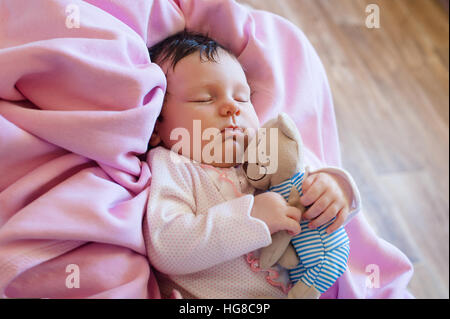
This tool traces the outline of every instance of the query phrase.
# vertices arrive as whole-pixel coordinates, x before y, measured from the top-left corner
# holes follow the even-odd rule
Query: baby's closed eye
[[[189,102],[198,103],[204,103],[211,102],[213,99],[214,98],[210,95],[203,95],[199,96],[196,96],[188,100]]]
[[[234,100],[238,102],[245,103],[249,102],[250,100],[250,96],[245,95],[242,95],[234,97]]]

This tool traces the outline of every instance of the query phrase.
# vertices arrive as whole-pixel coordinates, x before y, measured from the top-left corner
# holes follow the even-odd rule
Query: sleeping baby
[[[296,235],[300,230],[301,210],[289,206],[280,194],[273,192],[257,193],[247,180],[243,172],[241,157],[260,125],[257,115],[251,101],[251,90],[244,71],[237,58],[227,49],[206,36],[183,31],[172,36],[157,44],[149,50],[152,62],[157,63],[166,74],[167,88],[162,109],[150,141],[150,150],[147,157],[152,173],[152,178],[144,228],[148,257],[156,271],[163,297],[168,297],[175,288],[186,298],[257,298],[263,296],[275,298],[286,298],[286,291],[267,279],[264,271],[256,272],[250,267],[246,255],[270,244],[272,234],[284,230]],[[301,217],[310,221],[309,227],[316,228],[336,219],[326,231],[332,232],[347,223],[357,209],[352,207],[353,199],[358,190],[345,177],[347,173],[336,174],[323,169],[316,172],[312,171],[304,182],[301,203],[309,208]],[[205,154],[213,155],[206,159]]]

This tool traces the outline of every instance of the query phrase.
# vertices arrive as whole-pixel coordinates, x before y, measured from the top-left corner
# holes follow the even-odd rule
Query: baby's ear
[[[159,126],[158,128],[159,121],[157,120],[154,127],[149,143],[150,146],[153,147],[154,147],[160,144],[161,142],[161,138],[158,132]]]
[[[153,132],[149,142],[149,145],[152,147],[154,147],[160,144],[161,140],[160,136],[157,133]]]

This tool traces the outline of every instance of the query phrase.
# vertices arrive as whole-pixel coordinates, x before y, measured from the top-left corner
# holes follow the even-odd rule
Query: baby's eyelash
[[[193,103],[209,103],[213,101],[213,98],[211,97],[205,98],[207,97],[199,99],[194,99],[188,100],[188,102]]]

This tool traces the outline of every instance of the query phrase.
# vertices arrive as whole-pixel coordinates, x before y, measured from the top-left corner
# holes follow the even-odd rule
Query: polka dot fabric
[[[247,185],[247,181],[238,168],[221,169],[243,195],[237,198],[231,184],[219,178],[218,172],[193,161],[183,163],[172,160],[175,153],[161,147],[157,147],[149,152],[149,161],[152,172],[152,179],[146,217],[146,239],[148,256],[151,264],[165,276],[159,275],[160,288],[163,295],[169,295],[174,287],[181,291],[184,298],[254,298],[265,296],[280,298],[285,296],[279,288],[271,286],[266,280],[264,273],[254,273],[250,268],[245,258],[246,254],[270,244],[271,238],[267,226],[261,221],[250,216],[253,200],[253,188]],[[250,194],[244,194],[244,189]]]
[[[162,147],[156,147],[149,152],[148,160],[152,173],[149,198],[144,223],[144,234],[148,256],[151,264],[158,272],[158,281],[163,296],[169,296],[173,289],[179,290],[185,298],[258,298],[262,297],[279,298],[287,297],[281,289],[268,283],[266,279],[267,272],[253,272],[246,260],[246,255],[270,244],[271,240],[270,232],[264,222],[250,216],[255,190],[247,181],[240,166],[224,169],[219,169],[189,160]]]

